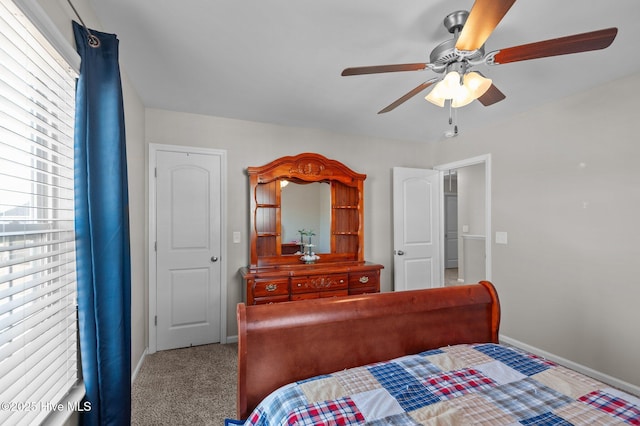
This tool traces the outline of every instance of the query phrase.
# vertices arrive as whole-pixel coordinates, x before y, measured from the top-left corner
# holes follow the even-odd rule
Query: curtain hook
[[[87,33],[89,46],[93,48],[97,48],[100,47],[100,42],[99,38],[92,34],[86,25],[74,6],[71,2],[71,0],[67,0],[68,3],[73,10],[76,16],[80,21]]]
[[[100,47],[100,40],[94,35],[89,31],[87,27],[84,28],[87,30],[88,38],[88,43],[90,47],[96,48]]]

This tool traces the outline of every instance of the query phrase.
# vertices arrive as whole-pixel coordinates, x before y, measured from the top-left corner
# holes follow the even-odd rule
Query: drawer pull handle
[[[277,284],[275,284],[271,283],[271,284],[266,285],[265,289],[267,290],[265,291],[271,292],[275,291],[277,288]]]
[[[359,282],[365,284],[363,283],[367,283],[369,281],[369,277],[367,276],[362,276],[359,278]]]

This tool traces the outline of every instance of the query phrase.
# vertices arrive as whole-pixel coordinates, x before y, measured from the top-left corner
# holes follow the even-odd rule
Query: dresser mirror
[[[315,254],[330,253],[331,211],[331,191],[330,182],[326,181],[308,183],[297,183],[281,180],[281,227],[282,255],[301,255],[304,250],[301,246],[305,238],[300,231],[312,233],[311,241]]]
[[[250,199],[251,267],[305,263],[300,259],[305,250],[304,244],[312,244],[311,248],[306,248],[318,257],[308,264],[341,261],[363,261],[363,185],[366,175],[355,172],[340,162],[314,153],[304,153],[298,155],[279,158],[263,166],[246,168],[250,182]]]
[[[304,153],[298,155],[279,158],[263,166],[247,168],[250,187],[250,265],[241,268],[247,304],[280,303],[312,298],[333,297],[379,292],[381,265],[364,261],[364,207],[363,186],[366,175],[355,172],[342,163],[314,153]]]

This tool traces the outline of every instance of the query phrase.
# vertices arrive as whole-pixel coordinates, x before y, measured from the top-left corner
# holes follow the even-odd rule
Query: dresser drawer
[[[331,262],[306,265],[297,263],[261,267],[251,270],[247,268],[240,269],[244,283],[243,291],[247,305],[270,303],[276,303],[313,298],[345,296],[349,294],[376,293],[380,291],[380,270],[384,266],[365,262]],[[298,261],[296,257],[292,261]]]
[[[357,295],[368,294],[379,293],[379,289],[375,287],[351,287],[353,288],[349,288],[348,293],[350,295]]]
[[[325,291],[320,293],[320,298],[338,297],[343,296],[348,296],[349,294],[348,290],[344,289],[342,290]]]
[[[270,297],[260,297],[254,298],[253,303],[255,305],[269,304],[285,302],[289,301],[289,296],[287,293],[286,295],[282,295]]]
[[[325,298],[334,297],[345,296],[349,295],[349,291],[346,289],[340,289],[338,290],[331,290],[319,291],[304,293],[298,293],[292,294],[291,299],[293,301],[311,299]]]
[[[297,301],[301,300],[314,299],[320,298],[320,294],[316,291],[317,292],[297,293],[292,293],[291,298],[292,301]]]
[[[349,277],[349,289],[364,288],[375,288],[379,289],[379,270],[373,271],[350,272]]]
[[[256,279],[253,286],[253,297],[268,297],[282,295],[289,295],[289,279]]]
[[[291,289],[292,293],[303,293],[323,291],[347,289],[348,287],[348,274],[332,274],[330,275],[315,275],[299,277],[293,277],[291,280]]]

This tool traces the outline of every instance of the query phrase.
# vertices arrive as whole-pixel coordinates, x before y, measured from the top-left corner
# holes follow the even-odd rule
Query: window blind
[[[1,0],[0,7],[0,404],[0,424],[37,424],[53,411],[66,410],[73,407],[61,407],[59,402],[78,381],[73,171],[73,139],[75,87],[76,73],[11,1]]]

